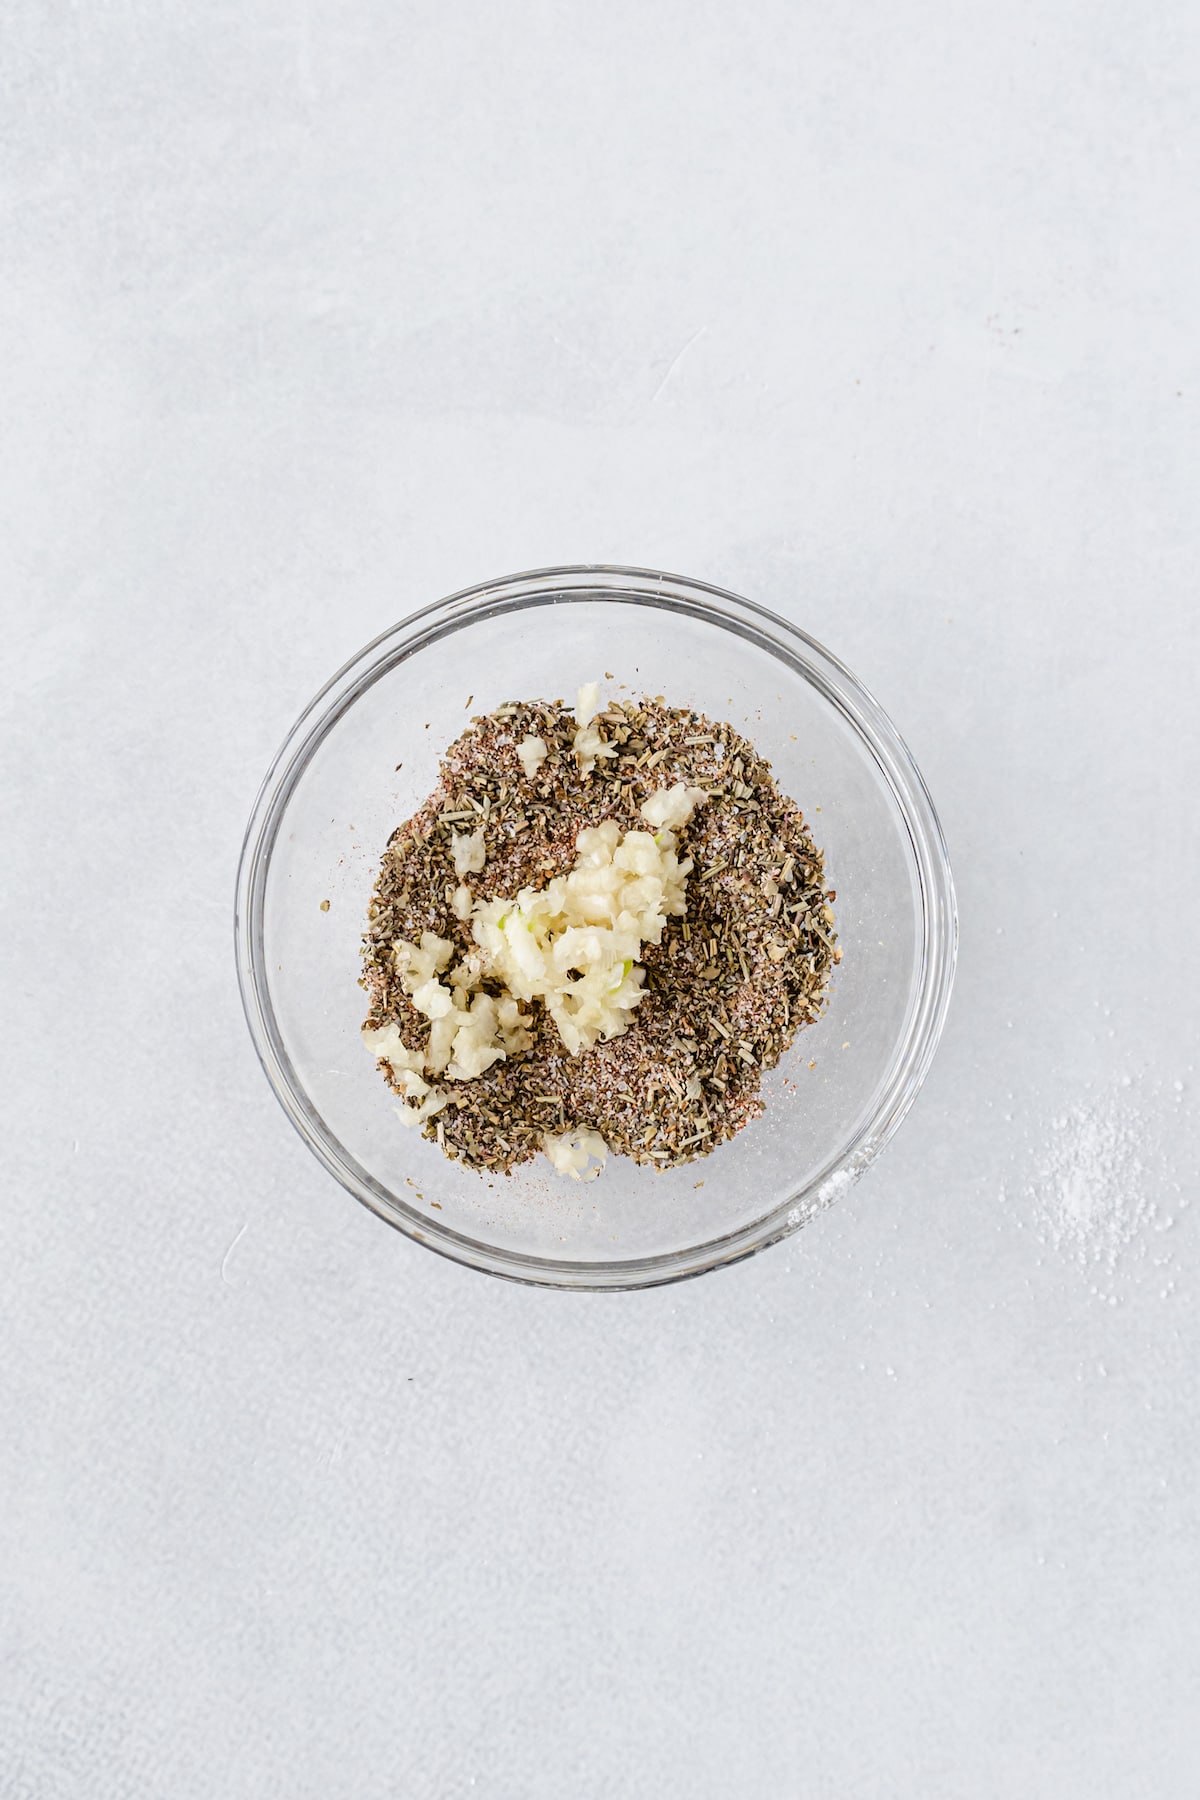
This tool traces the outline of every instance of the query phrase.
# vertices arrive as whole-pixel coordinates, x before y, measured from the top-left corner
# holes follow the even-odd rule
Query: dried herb
[[[705,788],[708,795],[680,839],[695,866],[688,883],[688,917],[669,921],[661,945],[645,948],[646,994],[625,1034],[572,1059],[551,1020],[534,1004],[533,1048],[496,1064],[475,1080],[450,1085],[451,1101],[423,1130],[446,1154],[480,1170],[507,1172],[537,1154],[544,1130],[598,1129],[612,1151],[660,1170],[707,1154],[762,1112],[761,1078],[825,1005],[831,968],[840,959],[821,857],[794,802],[779,792],[763,759],[734,729],[687,710],[668,708],[661,699],[609,704],[596,722],[619,753],[583,776],[573,751],[575,716],[563,703],[510,702],[474,722],[445,754],[437,789],[416,815],[392,833],[369,907],[363,970],[371,1028],[393,1019],[410,1049],[422,1048],[429,1028],[402,991],[391,946],[429,931],[453,940],[464,955],[474,946],[470,926],[454,913],[453,833],[467,821],[485,834],[486,864],[468,880],[476,899],[513,894],[571,870],[578,830],[611,818],[624,830],[645,828],[638,809],[651,792],[680,782]],[[544,738],[550,753],[530,779],[516,752],[526,735]]]

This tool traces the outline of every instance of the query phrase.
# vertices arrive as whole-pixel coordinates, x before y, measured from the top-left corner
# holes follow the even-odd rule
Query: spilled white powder
[[[861,1170],[856,1168],[844,1168],[835,1171],[821,1184],[808,1207],[803,1211],[798,1207],[792,1207],[787,1216],[787,1226],[794,1227],[831,1205],[835,1200],[852,1186]]]
[[[845,1168],[834,1171],[819,1188],[816,1203],[819,1210],[830,1205],[853,1185],[858,1173],[857,1169]]]
[[[1071,1257],[1083,1267],[1097,1267],[1112,1272],[1125,1248],[1157,1218],[1153,1201],[1148,1196],[1143,1152],[1144,1132],[1141,1118],[1114,1094],[1076,1106],[1054,1118],[1029,1192],[1040,1237],[1054,1249]]]

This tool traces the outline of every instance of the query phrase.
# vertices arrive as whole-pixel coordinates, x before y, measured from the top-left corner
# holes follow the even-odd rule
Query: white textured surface
[[[1191,1800],[1200,1750],[1200,1340],[1195,1075],[1197,829],[1197,12],[1183,0],[929,7],[651,4],[591,8],[7,1],[0,52],[0,505],[3,509],[4,1201],[0,1263],[0,1790],[7,1800],[333,1800],[384,1795],[909,1800]],[[402,612],[467,582],[535,563],[641,561],[720,581],[800,619],[877,689],[924,765],[952,845],[964,922],[959,986],[944,1047],[920,1104],[884,1161],[798,1239],[740,1268],[676,1290],[590,1300],[522,1291],[458,1271],[391,1234],[334,1187],[291,1134],[255,1067],[234,991],[229,915],[239,833],[265,763],[300,705],[341,660]]]

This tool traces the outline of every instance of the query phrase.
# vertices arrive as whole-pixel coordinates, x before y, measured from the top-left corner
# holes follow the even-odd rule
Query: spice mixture
[[[668,705],[662,698],[609,703],[582,727],[576,713],[562,703],[514,702],[475,719],[442,760],[438,786],[416,815],[392,834],[370,904],[362,980],[371,1000],[364,1030],[391,1025],[414,1053],[428,1042],[430,1025],[408,998],[396,943],[416,945],[424,932],[452,942],[464,959],[478,947],[462,896],[465,877],[475,904],[542,888],[573,870],[580,830],[612,820],[623,833],[648,829],[641,808],[652,796],[681,783],[706,794],[679,833],[678,856],[691,859],[684,917],[667,917],[660,942],[643,946],[644,992],[625,1031],[572,1056],[542,1002],[532,1001],[518,1049],[470,1079],[448,1082],[449,1101],[420,1127],[449,1155],[478,1170],[507,1172],[567,1133],[599,1133],[609,1151],[661,1169],[702,1157],[761,1113],[760,1078],[825,1004],[831,967],[841,960],[822,861],[797,806],[777,789],[767,764],[732,727]],[[400,1072],[380,1058],[384,1078],[403,1096]],[[463,855],[464,833],[479,845],[483,854]]]

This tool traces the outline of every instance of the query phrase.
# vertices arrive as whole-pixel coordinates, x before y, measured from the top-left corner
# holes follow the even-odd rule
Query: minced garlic
[[[452,853],[455,872],[460,878],[467,874],[480,872],[485,867],[486,851],[484,831],[482,827],[472,834],[462,834],[452,831]]]
[[[577,1181],[591,1181],[600,1174],[607,1160],[608,1150],[604,1140],[596,1131],[588,1129],[574,1129],[558,1135],[543,1132],[542,1139],[543,1151],[558,1173],[567,1175]]]
[[[472,930],[492,974],[519,1000],[542,999],[571,1055],[624,1032],[644,994],[643,943],[660,943],[666,918],[686,913],[685,884],[692,862],[677,860],[675,829],[686,823],[704,792],[683,785],[650,796],[641,811],[657,832],[622,832],[612,820],[578,833],[575,868],[538,891],[527,887],[513,900],[499,898],[476,906]]]
[[[592,682],[579,687],[574,711],[577,727],[573,740],[573,749],[579,760],[581,772],[588,775],[593,770],[597,759],[616,756],[616,748],[605,740],[593,720],[601,705],[599,684]]]
[[[686,913],[685,886],[692,860],[678,860],[676,832],[688,822],[706,791],[679,784],[650,795],[640,810],[651,830],[623,833],[612,820],[578,832],[575,867],[539,891],[526,887],[514,898],[475,903],[464,884],[453,895],[456,916],[471,919],[477,950],[452,967],[454,943],[425,931],[418,944],[398,940],[392,952],[403,990],[431,1028],[424,1052],[407,1048],[395,1022],[363,1035],[375,1057],[387,1062],[407,1104],[400,1111],[408,1124],[421,1123],[449,1099],[424,1078],[431,1074],[452,1082],[475,1079],[500,1059],[529,1048],[533,1040],[520,1004],[542,1000],[571,1056],[624,1032],[644,994],[643,944],[661,942],[666,919]],[[468,838],[454,836],[455,867],[477,853],[482,868],[483,830]],[[568,1133],[553,1141],[575,1158],[582,1134]],[[579,1176],[589,1161],[586,1153],[565,1171]],[[482,991],[484,980],[507,990],[500,998]]]
[[[517,755],[522,764],[526,777],[532,780],[538,769],[548,756],[548,746],[542,736],[526,735],[517,748]]]

